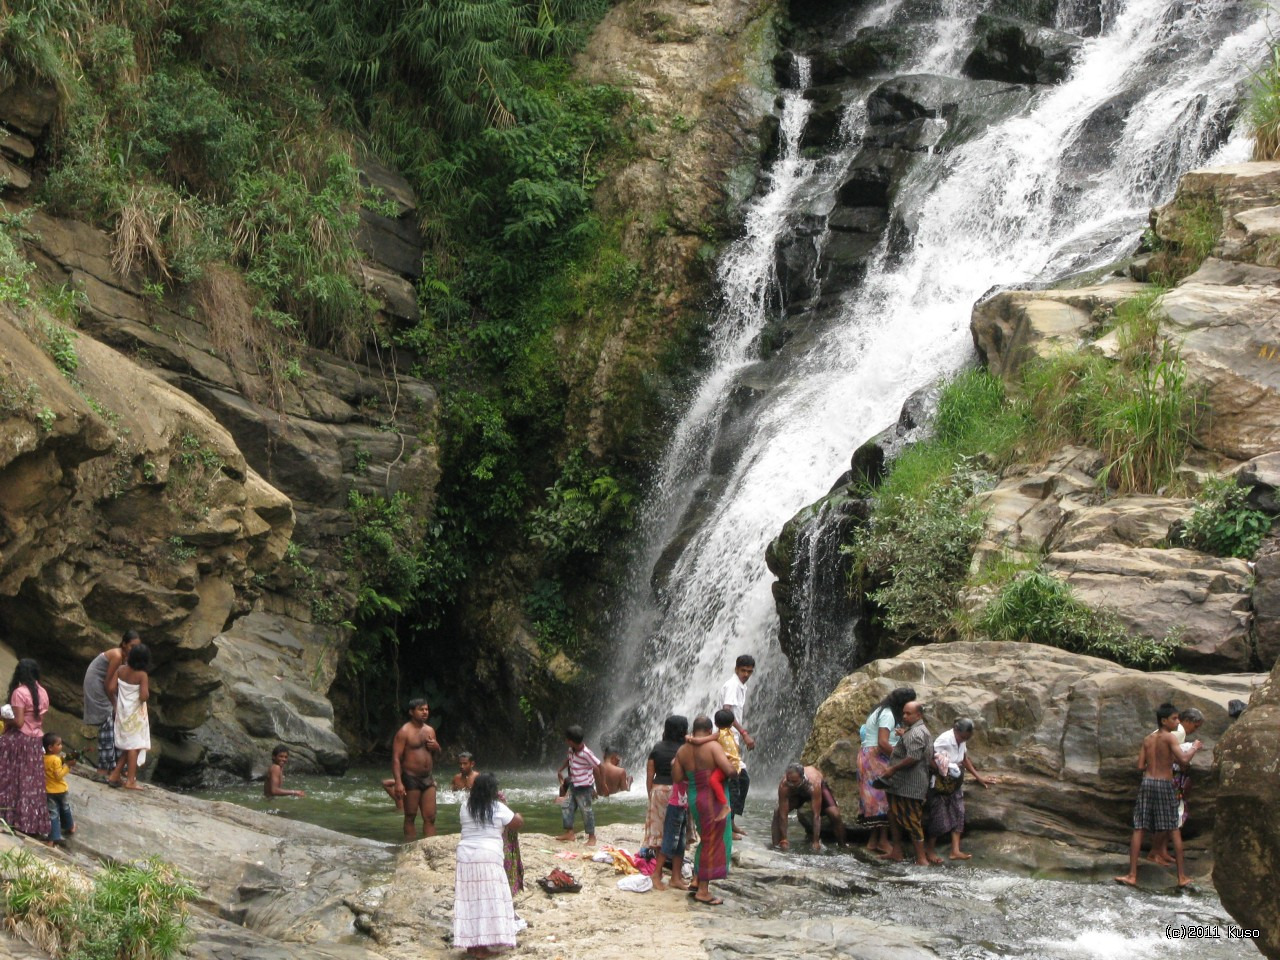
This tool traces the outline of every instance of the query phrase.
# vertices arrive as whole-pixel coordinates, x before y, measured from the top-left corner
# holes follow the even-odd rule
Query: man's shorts
[[[1178,801],[1177,792],[1173,781],[1143,777],[1133,815],[1133,829],[1159,832],[1175,830],[1179,827]]]
[[[896,823],[906,837],[914,842],[923,842],[925,838],[923,820],[924,800],[905,797],[894,794],[887,794],[889,805],[889,817],[892,822]]]
[[[412,791],[423,792],[436,787],[436,782],[432,773],[427,773],[421,776],[415,775],[402,771],[401,776],[401,783],[406,791]]]

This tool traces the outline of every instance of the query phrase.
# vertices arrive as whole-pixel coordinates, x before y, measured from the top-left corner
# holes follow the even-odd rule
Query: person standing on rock
[[[138,643],[130,649],[125,664],[108,677],[107,692],[115,700],[114,737],[117,753],[117,761],[106,781],[109,786],[137,790],[144,789],[137,782],[137,769],[145,763],[147,751],[151,748],[148,705],[149,695],[149,673],[151,662],[149,650],[145,644]]]
[[[1181,755],[1173,767],[1173,780],[1178,800],[1178,825],[1180,830],[1188,820],[1185,800],[1190,784],[1190,764],[1203,745],[1199,739],[1187,743],[1187,738],[1195,734],[1202,725],[1204,720],[1202,712],[1193,707],[1179,712],[1180,721],[1173,733],[1179,742]],[[1162,866],[1175,866],[1175,861],[1168,853],[1169,833],[1159,833],[1153,840],[1148,860]]]
[[[425,699],[416,698],[409,701],[407,708],[409,719],[396,734],[392,746],[392,763],[393,795],[402,803],[404,836],[407,843],[417,840],[415,820],[419,812],[423,820],[423,834],[427,837],[435,836],[436,804],[437,785],[433,773],[435,757],[442,751],[434,730],[427,722],[430,712],[429,704]]]
[[[755,671],[755,661],[752,656],[744,654],[736,658],[734,675],[721,686],[717,709],[730,710],[734,714],[733,729],[738,740],[740,758],[745,756],[742,749],[753,750],[756,742],[745,727],[745,711],[747,691],[746,684]],[[750,780],[745,759],[741,759],[736,777],[731,774],[726,782],[731,809],[736,823],[741,819],[750,785]]]
[[[495,948],[516,946],[517,921],[510,887],[504,869],[503,838],[505,833],[518,831],[523,824],[523,818],[501,801],[496,778],[491,774],[478,774],[472,782],[468,796],[460,810],[461,838],[457,848],[453,936],[454,947],[477,957],[491,956]]]
[[[83,721],[88,726],[98,728],[95,779],[104,780],[116,764],[118,758],[114,738],[114,720],[115,708],[114,699],[107,694],[107,683],[125,661],[129,651],[142,640],[135,629],[127,629],[118,646],[98,654],[87,668],[83,683]]]
[[[933,744],[934,758],[942,758],[932,772],[932,783],[926,804],[926,857],[932,863],[940,862],[935,851],[937,839],[950,833],[950,860],[969,860],[971,855],[961,851],[961,838],[965,827],[964,773],[968,772],[985,790],[992,780],[981,776],[974,766],[968,754],[967,743],[973,736],[974,722],[967,718],[956,719],[951,729],[938,736]]]
[[[28,658],[18,661],[8,688],[7,702],[13,713],[13,719],[6,724],[5,731],[0,738],[0,818],[13,829],[33,836],[46,837],[50,828],[44,772],[43,719],[49,708],[48,693],[39,682],[40,670],[37,661]]]
[[[686,743],[679,748],[672,762],[672,778],[686,782],[688,808],[696,820],[700,838],[696,853],[697,890],[694,897],[697,902],[711,906],[719,906],[723,901],[711,893],[710,882],[727,876],[732,849],[732,821],[721,803],[717,802],[711,783],[712,772],[719,769],[727,779],[734,774],[734,768],[718,742],[712,740],[702,743]],[[693,721],[692,730],[694,738],[711,735],[713,725],[710,717],[700,716]]]
[[[902,687],[893,690],[873,708],[860,729],[860,750],[858,760],[859,798],[859,823],[871,829],[866,849],[889,855],[892,850],[888,835],[888,800],[883,790],[873,785],[887,770],[894,749],[899,739],[896,729],[902,724],[902,711],[905,704],[917,699],[913,687]]]
[[[1138,765],[1143,774],[1133,816],[1133,831],[1131,839],[1129,873],[1113,878],[1118,884],[1137,886],[1137,873],[1144,833],[1169,831],[1172,836],[1179,888],[1189,886],[1193,880],[1185,874],[1183,845],[1178,820],[1178,800],[1173,778],[1173,767],[1182,754],[1174,731],[1180,722],[1176,707],[1166,702],[1156,710],[1158,729],[1145,738],[1140,751]]]
[[[913,700],[903,707],[903,727],[898,730],[900,738],[891,755],[890,764],[881,778],[888,801],[891,850],[885,855],[888,860],[900,863],[904,858],[902,840],[904,834],[913,844],[917,864],[927,866],[930,862],[926,853],[923,814],[928,787],[933,738],[924,722],[922,704]]]

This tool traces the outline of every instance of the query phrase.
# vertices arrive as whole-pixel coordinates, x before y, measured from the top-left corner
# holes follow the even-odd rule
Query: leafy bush
[[[1014,579],[988,604],[979,621],[979,627],[993,640],[1039,643],[1110,660],[1139,669],[1155,669],[1168,665],[1178,644],[1175,636],[1158,639],[1142,636],[1131,636],[1114,612],[1092,608],[1077,599],[1067,583],[1038,569]]]
[[[58,960],[167,960],[178,955],[187,939],[188,903],[198,895],[198,890],[173,867],[155,858],[131,864],[109,864],[89,880],[71,871],[42,860],[19,848],[0,854],[0,900],[3,904],[6,926],[18,936]]]
[[[634,495],[604,469],[587,467],[580,450],[567,460],[560,478],[548,489],[546,506],[532,511],[529,527],[531,539],[547,548],[553,558],[561,560],[574,556],[585,557],[599,554],[609,539],[630,529],[634,520],[633,511]]]
[[[1204,483],[1196,498],[1193,512],[1184,524],[1178,539],[1181,543],[1218,556],[1248,559],[1256,553],[1263,539],[1271,528],[1274,518],[1263,512],[1249,507],[1247,502],[1251,487],[1241,487],[1230,477],[1209,477]]]
[[[906,637],[940,638],[949,631],[959,587],[965,580],[976,539],[982,529],[983,513],[969,505],[973,492],[991,481],[989,475],[962,473],[950,481],[940,481],[916,499],[899,494],[877,498],[877,508],[867,525],[856,530],[851,544],[843,549],[853,555],[851,574],[855,587],[864,589],[879,609],[879,620],[886,629]]]

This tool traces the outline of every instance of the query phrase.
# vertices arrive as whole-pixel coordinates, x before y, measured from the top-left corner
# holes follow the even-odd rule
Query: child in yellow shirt
[[[43,738],[45,753],[44,762],[47,802],[47,807],[50,817],[50,842],[59,845],[65,845],[64,833],[69,836],[75,833],[75,825],[68,799],[66,777],[75,761],[68,764],[62,757],[63,744],[61,737],[53,733],[46,733]]]

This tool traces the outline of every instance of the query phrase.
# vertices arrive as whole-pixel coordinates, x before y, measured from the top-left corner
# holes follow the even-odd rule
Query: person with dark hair
[[[504,871],[503,832],[520,830],[524,819],[500,801],[497,779],[491,774],[481,773],[475,777],[468,796],[460,810],[461,838],[457,848],[453,934],[453,946],[477,957],[490,956],[494,948],[516,946],[517,922],[508,879]]]
[[[730,785],[729,801],[733,817],[740,819],[743,813],[750,785],[750,779],[742,750],[754,750],[755,740],[745,727],[746,684],[754,673],[756,664],[755,659],[750,655],[744,654],[736,657],[734,675],[723,684],[719,693],[717,708],[731,711],[733,715],[732,727],[740,745],[737,772]]]
[[[615,746],[607,746],[603,753],[603,760],[595,772],[596,789],[599,796],[606,797],[630,791],[633,779],[626,769],[621,766],[622,757],[620,751]]]
[[[885,858],[899,863],[904,859],[902,841],[904,835],[911,841],[915,852],[915,862],[920,865],[929,865],[924,845],[924,804],[928,789],[933,738],[924,722],[924,706],[915,700],[902,706],[903,723],[899,730],[899,740],[892,753],[890,765],[882,776],[889,805],[889,821],[891,849]]]
[[[62,737],[54,733],[47,733],[43,735],[45,786],[50,829],[49,842],[56,845],[65,845],[64,833],[69,836],[75,833],[76,828],[68,798],[68,786],[65,779],[75,761],[66,761],[62,755],[63,747]]]
[[[795,762],[788,765],[778,788],[778,800],[772,823],[772,843],[783,851],[789,849],[787,827],[790,811],[800,809],[806,804],[811,805],[813,822],[811,844],[813,851],[821,851],[822,816],[826,815],[830,821],[838,843],[843,846],[845,842],[845,829],[836,800],[821,772],[815,767]]]
[[[860,730],[861,746],[858,758],[859,800],[858,824],[872,828],[866,848],[888,855],[893,850],[889,841],[888,820],[889,805],[884,791],[874,785],[877,779],[882,777],[888,768],[890,758],[899,738],[897,731],[902,722],[902,712],[905,704],[917,699],[913,687],[901,687],[893,690],[872,709]]]
[[[118,759],[114,738],[114,698],[109,696],[106,689],[107,683],[125,661],[129,651],[141,641],[138,631],[129,628],[124,633],[118,645],[97,655],[91,662],[86,671],[83,683],[83,720],[88,727],[98,726],[95,779],[104,780]]]
[[[403,811],[403,832],[406,843],[416,840],[415,820],[418,814],[422,816],[424,837],[436,836],[436,807],[437,785],[433,774],[435,758],[442,751],[434,728],[427,723],[430,713],[429,703],[423,698],[413,698],[407,705],[409,720],[397,731],[392,746],[392,794]]]
[[[139,790],[143,789],[137,782],[137,769],[145,763],[150,744],[149,716],[147,702],[149,698],[149,673],[151,662],[149,647],[139,642],[129,650],[124,665],[108,678],[107,692],[115,699],[114,738],[118,759],[107,780],[108,786]]]
[[[680,748],[672,762],[673,779],[685,781],[689,807],[696,820],[700,839],[697,849],[697,890],[694,897],[697,902],[712,906],[720,905],[723,901],[711,893],[710,882],[727,876],[732,850],[732,835],[731,820],[725,815],[724,804],[717,802],[710,784],[712,772],[718,769],[726,776],[731,776],[735,770],[717,741],[698,743],[687,742]],[[712,733],[712,720],[706,716],[700,716],[693,722],[692,733],[696,739]]]
[[[460,771],[451,778],[451,789],[455,791],[469,790],[475,778],[478,774],[476,768],[473,754],[467,751],[463,751],[457,754],[457,761]]]
[[[1188,819],[1186,801],[1191,781],[1190,774],[1192,761],[1203,745],[1199,739],[1188,741],[1203,725],[1204,719],[1203,713],[1195,706],[1179,711],[1180,722],[1173,732],[1179,743],[1180,753],[1173,767],[1173,781],[1177,795],[1179,815],[1178,820],[1179,829],[1185,826]],[[1175,866],[1175,860],[1168,854],[1169,833],[1163,832],[1154,836],[1148,860],[1162,866]]]
[[[37,661],[28,658],[18,661],[9,685],[6,699],[13,713],[0,740],[0,818],[15,830],[41,838],[48,834],[50,825],[44,775],[43,718],[49,708],[49,696],[39,682],[40,670]]]
[[[284,769],[289,759],[289,748],[283,744],[278,744],[272,751],[271,763],[264,778],[264,796],[268,798],[281,796],[298,797],[305,797],[305,792],[301,790],[284,789],[283,784]]]
[[[1177,794],[1173,779],[1173,768],[1182,753],[1175,732],[1180,720],[1176,707],[1166,702],[1156,710],[1158,729],[1144,738],[1138,758],[1138,767],[1142,774],[1137,801],[1134,809],[1128,874],[1113,878],[1118,883],[1129,886],[1137,886],[1137,871],[1144,833],[1169,831],[1172,836],[1179,888],[1189,886],[1193,880],[1185,873],[1181,832],[1178,823],[1178,807]]]
[[[688,732],[688,720],[680,714],[666,717],[662,738],[651,750],[646,763],[646,788],[649,800],[644,829],[644,846],[654,852],[656,856],[652,880],[654,889],[663,890],[662,874],[669,858],[671,863],[671,887],[678,889],[686,889],[682,874],[687,822],[687,806],[684,802],[684,784],[680,785],[679,802],[676,797],[672,771],[672,763]],[[666,829],[669,822],[671,826],[669,837]]]
[[[585,734],[581,726],[573,725],[564,730],[564,734],[568,749],[565,760],[557,771],[563,797],[562,819],[564,832],[555,839],[564,842],[575,840],[574,823],[576,811],[579,807],[583,810],[584,828],[587,834],[586,844],[590,846],[596,843],[594,814],[591,803],[595,787],[595,771],[600,765],[600,761],[585,744]]]
[[[516,830],[506,830],[503,834],[504,871],[508,879],[512,896],[524,889],[524,869],[518,834]],[[470,790],[477,778],[481,775],[476,766],[473,754],[467,751],[462,751],[457,756],[460,771],[452,778],[451,787],[454,791]],[[507,798],[500,789],[496,798],[505,804]],[[522,929],[521,922],[517,916],[517,926]]]

